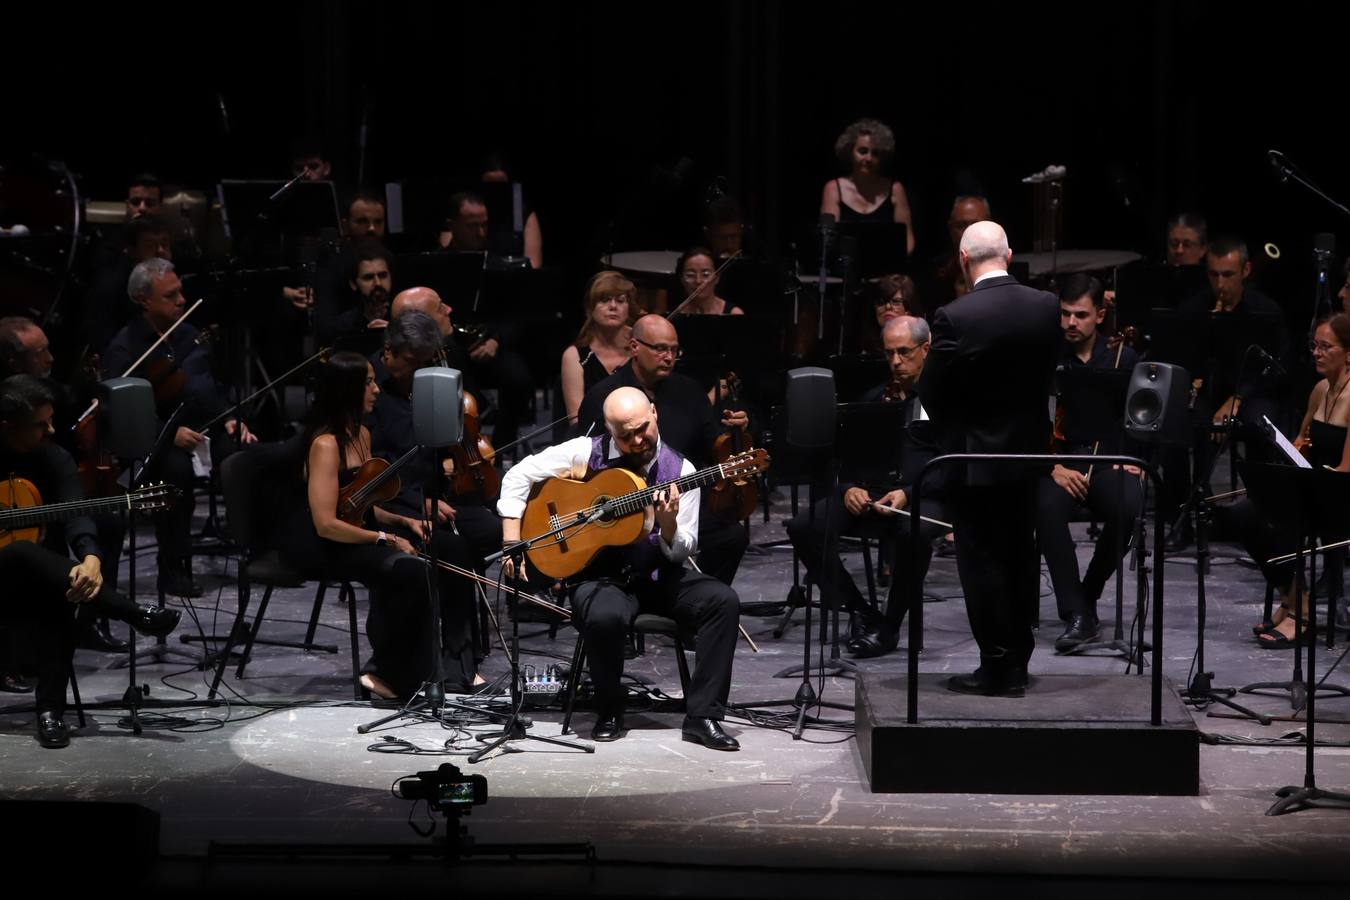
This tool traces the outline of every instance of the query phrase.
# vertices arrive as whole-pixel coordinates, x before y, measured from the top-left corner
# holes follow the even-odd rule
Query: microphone
[[[1278,176],[1281,182],[1287,182],[1293,171],[1292,165],[1288,163],[1283,153],[1274,149],[1270,149],[1267,155],[1271,164],[1275,169]]]
[[[1258,358],[1262,363],[1262,374],[1268,374],[1273,366],[1282,376],[1287,376],[1287,372],[1277,359],[1276,359],[1263,348],[1258,345],[1252,345]]]
[[[830,213],[821,213],[818,219],[818,226],[822,231],[831,232],[837,222],[837,217]]]

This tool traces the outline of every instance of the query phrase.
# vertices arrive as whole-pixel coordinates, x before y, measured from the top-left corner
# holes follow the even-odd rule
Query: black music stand
[[[763,407],[781,383],[783,367],[781,351],[784,322],[779,317],[764,315],[681,315],[670,318],[686,356],[676,367],[709,388],[717,384],[719,376],[728,371],[736,372],[743,384],[742,399],[753,406]]]
[[[1152,310],[1160,308],[1174,310],[1186,299],[1206,289],[1208,280],[1203,266],[1178,266],[1137,264],[1123,267],[1117,271],[1115,300],[1118,323],[1121,327],[1134,326],[1149,334],[1152,322]]]
[[[866,280],[908,271],[908,254],[907,250],[908,226],[902,223],[890,222],[841,222],[836,228],[839,235],[853,237],[857,243],[856,265],[852,274],[857,279]]]
[[[1293,561],[1295,577],[1301,577],[1306,556],[1311,568],[1308,584],[1306,603],[1310,610],[1309,623],[1315,618],[1316,590],[1316,552],[1304,552],[1307,547],[1316,548],[1316,535],[1336,533],[1344,529],[1344,504],[1350,501],[1344,480],[1322,477],[1332,474],[1291,465],[1248,463],[1242,466],[1242,478],[1251,501],[1266,520],[1299,536],[1299,552]],[[1303,666],[1303,635],[1302,618],[1295,612],[1294,665],[1290,680],[1251,683],[1240,688],[1240,692],[1252,694],[1288,693],[1294,712],[1310,705],[1309,688],[1313,675],[1311,646],[1308,651],[1308,671],[1305,678]],[[1350,689],[1337,685],[1318,684],[1317,690],[1332,696],[1350,696]],[[1336,497],[1342,501],[1340,516],[1331,514]],[[1315,485],[1320,494],[1310,494],[1308,485]],[[1309,642],[1315,642],[1315,633]]]
[[[1325,791],[1315,785],[1315,710],[1318,691],[1329,687],[1314,685],[1317,636],[1316,572],[1316,534],[1343,529],[1345,504],[1350,500],[1346,479],[1325,471],[1294,466],[1248,464],[1243,473],[1249,497],[1259,510],[1272,521],[1297,532],[1299,536],[1298,571],[1302,571],[1305,558],[1311,561],[1308,583],[1307,613],[1309,634],[1307,649],[1307,669],[1301,685],[1306,704],[1305,776],[1302,787],[1291,785],[1276,790],[1279,800],[1268,809],[1267,816],[1319,806],[1319,801],[1329,801],[1334,808],[1350,808],[1350,794]],[[1296,679],[1298,674],[1297,662],[1300,658],[1301,623],[1296,612]]]
[[[335,234],[339,231],[341,215],[335,185],[328,181],[298,181],[286,187],[287,181],[222,179],[217,188],[217,198],[220,203],[225,234],[232,242],[235,257],[252,262],[282,260],[294,255],[291,251],[297,238],[322,234],[327,230]]]
[[[1066,367],[1057,373],[1059,396],[1067,411],[1064,426],[1075,444],[1094,443],[1098,452],[1110,454],[1133,453],[1135,448],[1127,447],[1123,427],[1126,396],[1132,373],[1127,369],[1100,369],[1084,367]],[[1112,639],[1105,641],[1084,642],[1065,652],[1064,655],[1120,655],[1143,671],[1144,652],[1152,648],[1146,643],[1136,644],[1125,639],[1123,628],[1124,569],[1123,564],[1126,549],[1123,545],[1125,531],[1123,526],[1117,530],[1116,563],[1116,615]],[[1140,609],[1147,603],[1146,569],[1137,559],[1132,567],[1137,571],[1137,596]],[[1145,547],[1144,511],[1141,503],[1140,515],[1131,530],[1137,556]],[[1121,490],[1123,496],[1126,484],[1122,479]]]
[[[836,354],[829,357],[824,366],[834,373],[837,393],[840,397],[861,398],[871,389],[888,382],[891,376],[889,364],[884,356],[873,354]]]

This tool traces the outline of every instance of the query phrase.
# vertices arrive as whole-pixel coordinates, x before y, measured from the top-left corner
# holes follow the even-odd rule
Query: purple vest
[[[647,538],[626,548],[608,548],[608,552],[602,555],[606,567],[629,568],[636,577],[658,580],[661,570],[682,568],[666,558],[660,547],[659,528],[654,527]],[[647,473],[639,472],[634,473],[645,478],[649,486],[678,478],[683,467],[684,457],[663,442],[653,463]],[[596,473],[616,466],[618,458],[610,459],[611,435],[603,434],[592,439],[592,449],[587,465],[588,473]]]

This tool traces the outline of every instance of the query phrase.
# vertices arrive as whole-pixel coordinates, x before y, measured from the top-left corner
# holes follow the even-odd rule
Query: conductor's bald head
[[[633,462],[645,465],[655,457],[659,440],[656,408],[645,393],[633,387],[621,387],[610,393],[606,399],[603,408],[605,423],[619,452],[630,458]]]
[[[962,235],[959,249],[961,261],[969,276],[969,283],[973,286],[975,279],[986,272],[996,270],[1007,270],[1012,256],[1006,233],[998,223],[986,220],[970,225]]]

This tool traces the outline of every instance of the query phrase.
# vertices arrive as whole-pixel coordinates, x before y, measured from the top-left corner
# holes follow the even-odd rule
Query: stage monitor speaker
[[[414,439],[417,444],[429,447],[445,447],[460,441],[463,428],[463,394],[462,373],[458,370],[441,367],[429,367],[414,372],[412,398]]]
[[[836,426],[836,397],[833,373],[828,369],[817,367],[802,367],[788,371],[786,396],[787,416],[787,442],[792,446],[804,449],[824,449],[834,445]]]
[[[1124,425],[1126,433],[1138,440],[1155,443],[1188,445],[1192,440],[1189,407],[1191,380],[1187,370],[1177,365],[1153,362],[1140,362],[1134,367],[1126,393]]]
[[[153,389],[149,381],[142,378],[130,377],[109,379],[100,383],[100,417],[107,427],[103,426],[105,447],[114,458],[124,460],[139,459],[149,453],[155,443],[159,430]]]

